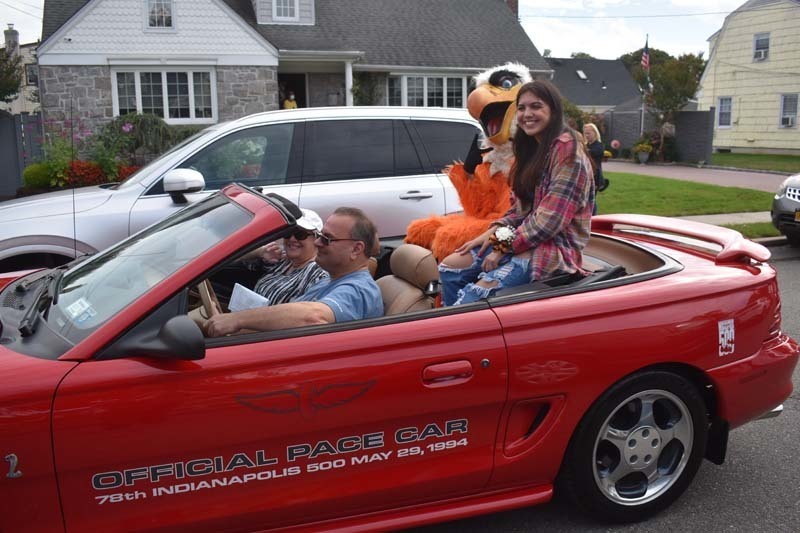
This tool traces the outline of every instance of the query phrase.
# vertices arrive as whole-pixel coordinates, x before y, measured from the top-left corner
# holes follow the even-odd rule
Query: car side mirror
[[[146,319],[112,346],[106,353],[100,355],[99,359],[116,359],[130,357],[141,357],[168,360],[199,360],[205,357],[205,342],[203,334],[199,326],[185,314],[180,314],[169,319],[159,328],[154,324],[155,320]]]
[[[177,168],[169,171],[164,175],[163,182],[164,191],[168,193],[176,204],[183,204],[188,203],[184,193],[198,192],[204,189],[205,182],[202,174],[194,169],[186,168]]]

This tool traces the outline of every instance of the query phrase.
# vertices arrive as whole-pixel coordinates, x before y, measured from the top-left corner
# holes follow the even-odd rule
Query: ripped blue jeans
[[[525,284],[530,282],[529,259],[515,257],[509,254],[504,256],[499,267],[487,272],[483,272],[481,267],[483,260],[492,250],[488,249],[482,254],[478,254],[479,246],[471,250],[473,260],[472,264],[467,267],[459,269],[450,267],[446,265],[439,265],[440,280],[442,284],[442,301],[444,306],[458,305],[473,302],[488,297],[502,288],[512,287]],[[494,288],[479,287],[475,282],[482,279],[488,282],[498,282]]]

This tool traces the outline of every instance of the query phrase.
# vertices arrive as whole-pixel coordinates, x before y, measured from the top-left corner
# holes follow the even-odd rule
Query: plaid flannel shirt
[[[535,191],[532,209],[526,209],[519,200],[513,201],[511,209],[493,225],[508,225],[516,228],[516,235],[512,245],[515,255],[533,248],[530,265],[531,280],[541,280],[562,273],[582,272],[582,251],[589,239],[592,214],[595,196],[595,188],[591,165],[585,152],[578,146],[573,163],[568,162],[575,142],[566,131],[553,141],[542,178]]]

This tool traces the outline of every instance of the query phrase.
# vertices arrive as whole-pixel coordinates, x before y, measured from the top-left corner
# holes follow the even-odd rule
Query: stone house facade
[[[42,41],[38,50],[40,99],[47,124],[58,129],[69,121],[92,131],[120,114],[133,111],[158,114],[169,124],[205,125],[280,108],[284,97],[292,90],[300,107],[365,104],[465,107],[471,75],[493,66],[513,60],[527,65],[535,76],[550,76],[551,70],[517,21],[517,2],[513,0],[315,0],[45,0]]]

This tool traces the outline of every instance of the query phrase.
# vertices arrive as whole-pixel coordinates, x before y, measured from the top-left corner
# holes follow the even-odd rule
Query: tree
[[[571,58],[582,59],[595,59],[594,57],[587,53],[583,52],[574,52],[571,54]]]
[[[665,124],[675,122],[675,114],[682,109],[695,94],[706,62],[703,58],[703,54],[685,54],[676,59],[667,53],[657,49],[649,48],[650,68],[649,78],[640,65],[642,49],[624,55],[619,58],[626,66],[634,79],[645,93],[645,99],[650,113],[654,116],[659,127],[658,136],[660,140],[658,148],[659,155],[663,157]]]
[[[4,49],[0,49],[0,102],[9,103],[15,99],[20,90],[22,84],[24,72],[21,56],[12,50]]]
[[[620,56],[618,59],[624,63],[626,68],[639,86],[643,88],[647,88],[647,77],[640,64],[642,56],[643,47],[633,52]],[[654,68],[670,59],[673,59],[671,55],[664,51],[653,48],[649,48],[649,60],[651,73]]]

